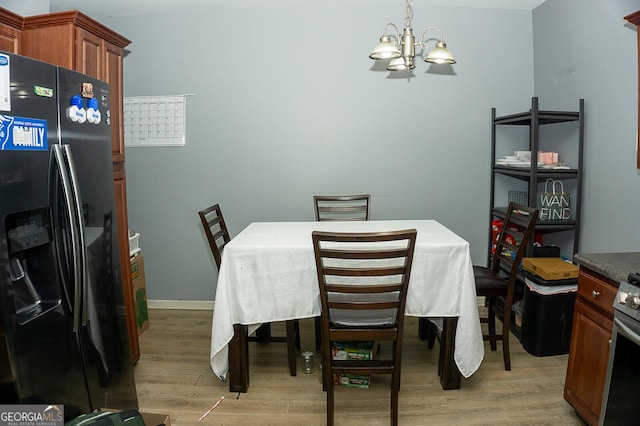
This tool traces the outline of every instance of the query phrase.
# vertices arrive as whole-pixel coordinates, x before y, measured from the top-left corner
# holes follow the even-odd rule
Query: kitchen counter
[[[619,252],[617,253],[578,253],[574,255],[574,262],[606,277],[617,283],[628,278],[629,273],[635,272],[640,273],[640,252]]]

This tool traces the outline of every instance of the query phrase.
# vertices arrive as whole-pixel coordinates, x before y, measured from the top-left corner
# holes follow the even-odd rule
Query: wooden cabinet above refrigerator
[[[23,55],[77,71],[102,80],[109,83],[111,92],[112,152],[114,162],[124,162],[123,111],[123,65],[124,49],[131,41],[84,14],[76,10],[72,11],[25,17],[21,37],[21,50]]]
[[[20,40],[23,21],[23,17],[16,14],[5,9],[0,9],[0,50],[11,53],[20,54]]]

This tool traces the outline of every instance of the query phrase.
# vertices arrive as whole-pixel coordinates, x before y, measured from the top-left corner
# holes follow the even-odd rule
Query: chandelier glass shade
[[[387,68],[390,71],[408,71],[416,67],[414,61],[416,47],[420,47],[426,55],[424,59],[425,62],[437,64],[455,64],[456,61],[444,42],[442,33],[440,29],[436,27],[429,27],[424,31],[420,40],[416,42],[412,27],[412,19],[413,15],[412,0],[406,0],[406,13],[404,29],[401,36],[396,26],[392,23],[386,24],[383,33],[378,44],[368,57],[375,60],[389,60]],[[428,50],[428,42],[435,39],[427,39],[426,34],[430,31],[436,31],[440,34],[434,48]],[[386,34],[389,28],[395,29],[395,34]]]

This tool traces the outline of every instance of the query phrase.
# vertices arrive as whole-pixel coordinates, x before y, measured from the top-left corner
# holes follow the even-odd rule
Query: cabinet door
[[[104,56],[104,75],[102,79],[106,81],[110,86],[110,114],[112,133],[112,160],[115,162],[125,162],[124,153],[123,108],[123,64],[124,50],[105,41],[103,44]]]
[[[20,54],[19,44],[20,38],[20,31],[14,28],[4,25],[0,24],[0,50],[11,53]]]
[[[575,305],[571,343],[564,394],[565,398],[588,424],[597,425],[600,413],[603,393],[606,377],[607,362],[609,355],[609,342],[611,338],[612,320],[595,310],[578,298]]]
[[[76,28],[76,47],[75,64],[74,69],[82,73],[98,79],[105,80],[102,72],[103,66],[102,39],[97,36],[86,31],[80,28]]]

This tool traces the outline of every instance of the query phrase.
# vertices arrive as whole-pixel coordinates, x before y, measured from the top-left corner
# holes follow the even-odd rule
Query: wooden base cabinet
[[[25,17],[22,26],[20,47],[22,55],[80,72],[108,83],[110,87],[110,116],[112,132],[112,158],[114,174],[114,185],[121,274],[129,334],[129,341],[134,364],[140,357],[130,266],[127,211],[124,145],[123,112],[123,68],[124,48],[132,42],[79,11],[70,11]]]
[[[617,289],[617,284],[606,278],[596,273],[581,267],[578,282],[578,292],[575,305],[567,373],[564,391],[564,397],[588,425],[597,425],[599,419],[609,354],[609,343],[612,335],[613,319],[613,303]]]

